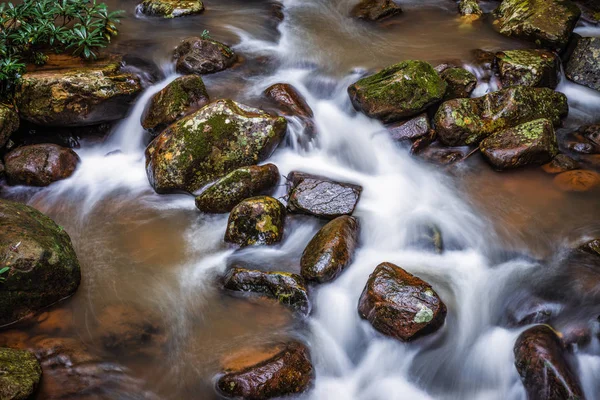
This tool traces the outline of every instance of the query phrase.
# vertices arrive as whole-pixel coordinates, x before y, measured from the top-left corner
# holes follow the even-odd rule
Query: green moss
[[[170,18],[201,13],[204,9],[203,1],[197,0],[144,0],[140,5],[141,12],[148,15],[159,16],[166,18]]]

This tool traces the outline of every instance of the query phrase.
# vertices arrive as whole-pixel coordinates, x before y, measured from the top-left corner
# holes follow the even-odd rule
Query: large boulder
[[[370,117],[379,119],[385,122],[392,122],[416,115],[424,111],[430,106],[442,100],[446,90],[447,84],[440,77],[431,65],[423,61],[405,61],[386,68],[376,74],[360,79],[348,88],[348,92],[355,108],[363,112]]]
[[[226,365],[223,374],[217,381],[216,386],[221,395],[231,398],[241,398],[251,400],[278,398],[283,396],[297,394],[306,390],[314,378],[314,374],[309,351],[307,347],[301,343],[295,341],[284,344],[272,346],[261,351],[264,356],[260,358],[247,356],[245,360]]]
[[[198,14],[205,10],[202,0],[143,0],[138,7],[139,12],[151,16],[158,16],[166,18],[171,18],[189,15]]]
[[[518,85],[536,87],[547,87],[553,89],[558,85],[560,74],[560,61],[558,57],[555,53],[546,50],[532,49],[526,49],[522,50],[509,50],[496,53],[496,59],[501,81],[503,87],[516,86]]]
[[[504,0],[494,12],[494,26],[501,34],[530,41],[549,49],[561,49],[566,46],[581,13],[579,7],[569,0]]]
[[[284,206],[277,199],[267,196],[258,196],[241,201],[231,212],[228,221],[225,236],[225,241],[243,246],[256,245],[268,245],[280,242],[283,237],[283,231],[286,211]]]
[[[358,243],[359,235],[359,224],[356,218],[348,216],[341,216],[329,222],[314,236],[305,249],[301,258],[301,273],[303,277],[310,281],[315,281],[321,283],[327,282],[336,278],[352,261]]]
[[[27,400],[32,398],[38,387],[42,373],[41,367],[34,354],[26,350],[22,350],[6,348],[0,348],[0,399],[7,400]]]
[[[53,144],[40,144],[34,145],[23,146],[9,152],[5,157],[5,172],[9,183],[13,185],[47,186],[54,182],[68,178],[73,174],[80,162],[80,158],[72,149],[63,147]]]
[[[162,193],[178,190],[192,192],[240,167],[256,164],[270,156],[285,134],[287,126],[285,118],[272,116],[257,109],[248,107],[230,100],[218,100],[173,124],[163,131],[146,149],[146,169],[151,184],[157,192]]]
[[[361,317],[368,320],[377,331],[403,341],[409,341],[437,331],[444,323],[447,311],[445,305],[429,284],[392,263],[381,263],[370,276],[359,300],[358,310]]]
[[[448,100],[456,98],[468,98],[475,88],[477,84],[477,79],[475,75],[469,71],[463,68],[453,67],[443,69],[440,73],[440,76],[447,84],[446,92],[444,96],[444,100]]]
[[[81,278],[79,264],[68,234],[48,217],[33,208],[23,204],[0,200],[0,257],[3,261],[2,267],[9,267],[8,272],[2,275],[6,280],[0,284],[0,326],[12,323],[21,319],[73,294],[79,285]]]
[[[0,104],[0,149],[4,147],[12,133],[14,133],[19,127],[19,117],[17,113],[13,109],[6,106]]]
[[[275,300],[281,304],[301,313],[307,315],[310,311],[310,305],[308,295],[308,290],[303,278],[297,274],[282,272],[266,272],[241,268],[232,268],[227,274],[224,279],[224,285],[225,289],[240,292],[247,292],[256,294],[270,298]]]
[[[360,0],[353,8],[351,11],[351,16],[360,19],[371,21],[377,21],[398,15],[402,13],[401,7],[392,0]]]
[[[596,90],[600,90],[600,38],[596,37],[577,38],[577,43],[573,52],[566,65],[565,72],[566,76],[572,81]]]
[[[183,74],[208,74],[218,72],[230,67],[237,61],[237,55],[229,47],[224,44],[211,39],[206,39],[199,37],[190,37],[183,40],[175,50],[174,57],[176,60],[176,71]]]
[[[468,99],[454,99],[443,103],[437,112],[434,119],[439,140],[449,146],[478,144],[482,139],[499,130],[515,126],[535,119],[544,118],[549,120],[557,127],[560,123],[562,118],[568,114],[568,103],[565,95],[547,88],[535,88],[516,86],[487,94],[483,97]]]
[[[45,69],[29,72],[23,75],[15,93],[15,100],[21,119],[44,126],[70,127],[92,125],[118,120],[126,116],[130,106],[142,89],[139,78],[131,73],[122,72],[120,63],[115,62],[107,65],[58,69]]]
[[[584,399],[583,391],[565,356],[566,351],[558,334],[548,325],[538,325],[524,331],[517,340],[514,347],[515,365],[524,385],[529,399],[569,400]]]
[[[541,165],[550,161],[558,152],[558,146],[552,122],[546,119],[538,119],[517,126],[496,132],[482,141],[480,145],[480,149],[483,155],[493,167],[500,170],[517,168],[527,165]]]
[[[148,108],[142,117],[142,124],[143,128],[153,133],[157,134],[169,125],[186,115],[204,106],[209,103],[209,96],[201,77],[196,75],[187,75],[176,79],[152,97]]]
[[[264,164],[266,165],[244,167],[237,169],[215,182],[214,184],[197,196],[195,202],[198,209],[204,212],[211,213],[224,213],[229,212],[239,203],[243,200],[248,198],[257,196],[273,189],[279,181],[279,169],[273,164]]]

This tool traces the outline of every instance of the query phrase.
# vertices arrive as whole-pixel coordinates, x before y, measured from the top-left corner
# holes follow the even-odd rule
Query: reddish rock
[[[39,144],[20,147],[12,151],[5,156],[5,172],[9,183],[13,185],[21,184],[33,186],[46,186],[54,182],[70,177],[74,172],[80,162],[78,155],[71,149],[52,144]]]

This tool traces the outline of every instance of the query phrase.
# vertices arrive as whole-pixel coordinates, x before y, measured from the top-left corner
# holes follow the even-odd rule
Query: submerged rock
[[[0,348],[0,399],[7,400],[27,400],[32,398],[39,385],[42,373],[41,367],[34,354],[26,350],[22,350],[5,348]]]
[[[580,9],[571,0],[503,0],[499,7],[494,11],[494,27],[501,33],[507,36],[519,38],[533,42],[540,46],[552,49],[561,49],[565,47],[581,13]]]
[[[242,167],[233,171],[224,177],[220,179],[211,186],[196,197],[196,207],[203,212],[212,213],[224,213],[229,212],[239,203],[245,199],[263,194],[273,189],[279,181],[279,169],[273,164],[266,164],[261,166]]]
[[[360,79],[348,88],[348,92],[355,108],[363,112],[370,117],[379,119],[385,122],[392,122],[416,115],[424,111],[430,106],[442,100],[446,90],[447,84],[440,77],[431,65],[423,61],[405,61],[386,68],[376,74]]]
[[[336,182],[323,177],[293,171],[288,176],[289,191],[288,202],[288,210],[297,213],[303,213],[325,218],[332,219],[344,215],[351,215],[357,205],[362,189],[360,186],[347,183]]]
[[[538,119],[536,120],[524,123],[515,127],[495,132],[481,142],[480,147],[481,153],[493,167],[500,170],[517,168],[528,165],[541,165],[550,161],[558,152],[558,146],[552,122],[546,119]]]
[[[228,220],[227,229],[225,235],[225,241],[243,246],[256,245],[267,245],[279,242],[282,238],[285,219],[285,208],[277,199],[267,196],[259,196],[243,200],[232,210]]]
[[[150,104],[143,116],[141,122],[143,128],[157,134],[169,125],[186,115],[204,106],[209,103],[209,97],[204,84],[202,78],[196,75],[187,75],[176,79],[152,97]]]
[[[396,141],[413,140],[420,138],[428,134],[431,128],[431,125],[428,117],[426,113],[421,114],[408,120],[399,122],[386,127],[392,139]]]
[[[241,268],[232,268],[227,274],[224,280],[224,287],[229,290],[241,292],[250,292],[274,299],[281,304],[286,306],[307,316],[310,311],[310,305],[308,295],[308,290],[303,278],[299,275],[285,272],[266,272]]]
[[[0,257],[3,261],[1,267],[8,267],[9,271],[1,276],[6,280],[0,284],[0,326],[12,323],[70,296],[76,291],[81,279],[79,264],[68,234],[48,217],[33,208],[23,204],[0,200]]]
[[[200,37],[190,37],[183,40],[179,46],[175,49],[174,56],[176,60],[176,71],[183,74],[208,74],[218,72],[230,67],[237,61],[237,55],[229,47],[224,44],[211,39],[204,39]]]
[[[479,5],[478,0],[459,0],[458,6],[460,14],[464,16],[472,15],[480,17],[479,16],[483,15],[483,11],[481,9]]]
[[[436,131],[441,142],[451,146],[476,144],[494,132],[540,118],[545,118],[549,120],[556,126],[560,124],[561,119],[568,114],[568,107],[567,100],[565,95],[547,88],[532,88],[520,86],[516,86],[487,94],[483,97],[468,99],[456,99],[444,102],[435,115]]]
[[[17,113],[13,109],[6,106],[0,104],[0,149],[4,147],[7,142],[12,134],[19,128],[19,117]]]
[[[553,89],[558,85],[560,74],[560,61],[557,55],[551,51],[532,49],[527,49],[523,50],[511,50],[496,53],[496,59],[500,75],[501,82],[504,87],[515,86],[520,85],[534,87],[547,87]]]
[[[326,224],[311,240],[303,252],[301,260],[301,275],[308,280],[323,283],[333,280],[352,262],[355,250],[358,244],[359,234],[359,224],[357,218],[346,216],[340,216]]]
[[[566,65],[565,72],[567,78],[574,82],[596,90],[600,90],[600,38],[596,37],[577,38],[575,48]]]
[[[163,131],[146,149],[146,168],[150,183],[158,193],[180,190],[192,192],[240,167],[256,164],[270,156],[285,134],[287,126],[285,118],[272,116],[259,110],[242,105],[231,100],[219,100],[208,105],[196,112],[178,121]]]
[[[579,163],[570,157],[563,154],[557,154],[550,162],[542,166],[544,171],[550,174],[556,174],[572,170],[579,169],[580,167]]]
[[[80,158],[72,149],[63,147],[53,144],[40,144],[19,147],[5,155],[5,164],[7,180],[12,185],[47,186],[54,182],[68,178],[73,174],[80,162]]]
[[[443,237],[440,229],[436,224],[430,223],[422,223],[417,225],[416,229],[414,229],[409,245],[416,248],[428,251],[432,251],[438,254],[442,253],[444,249]]]
[[[571,369],[566,359],[564,346],[556,332],[547,325],[538,325],[524,331],[517,340],[514,348],[515,364],[527,393],[529,399],[551,399],[556,400],[573,399],[583,399],[584,395],[576,376]]]
[[[282,112],[289,115],[296,116],[307,119],[313,118],[313,112],[312,110],[303,97],[291,84],[279,83],[266,88],[264,92],[265,97],[269,99],[279,106]]]
[[[401,7],[392,0],[360,0],[358,4],[355,5],[351,11],[351,16],[360,19],[371,21],[378,21],[401,14],[402,12]]]
[[[223,375],[219,377],[216,385],[219,392],[226,397],[252,400],[276,398],[283,396],[301,393],[307,389],[314,377],[313,369],[308,348],[299,342],[292,342],[265,350],[268,357],[256,363],[242,363],[225,369]]]
[[[377,331],[405,342],[413,340],[436,331],[443,325],[447,312],[446,307],[437,294],[428,283],[412,275],[396,265],[389,263],[381,263],[370,276],[360,298],[358,307],[359,315],[370,322]]]
[[[440,74],[441,78],[447,83],[447,88],[443,99],[446,100],[457,98],[468,98],[477,85],[477,79],[475,75],[463,68],[450,67],[443,70]]]
[[[143,0],[138,7],[139,11],[144,14],[151,16],[158,16],[166,18],[171,18],[189,15],[198,14],[204,11],[204,6],[202,1],[198,0]]]
[[[600,186],[600,174],[594,171],[578,169],[558,174],[554,179],[553,182],[555,186],[564,191],[573,192],[584,192]]]

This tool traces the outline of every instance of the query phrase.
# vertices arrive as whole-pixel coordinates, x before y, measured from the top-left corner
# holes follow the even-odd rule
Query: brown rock
[[[552,161],[542,166],[544,171],[550,174],[556,174],[580,168],[579,163],[568,156],[563,154],[559,154],[554,157]]]
[[[74,172],[80,161],[78,155],[71,149],[52,144],[25,145],[12,151],[5,156],[5,171],[8,181],[12,185],[16,185],[21,184],[33,186],[46,186],[54,182],[70,177]]]
[[[554,178],[553,183],[560,189],[564,191],[581,192],[588,191],[599,186],[600,184],[600,174],[593,171],[579,169],[561,173]]]
[[[279,83],[268,87],[264,92],[265,96],[279,106],[282,112],[288,115],[296,116],[309,119],[313,117],[313,112],[303,97],[291,84]]]
[[[396,16],[402,13],[402,8],[392,0],[361,0],[351,11],[351,16],[360,19],[371,21],[379,21],[391,17]]]
[[[211,39],[204,39],[200,37],[190,37],[183,40],[179,46],[175,49],[174,56],[176,60],[176,71],[183,74],[206,74],[218,72],[230,67],[236,62],[237,56],[229,47],[224,44]]]

